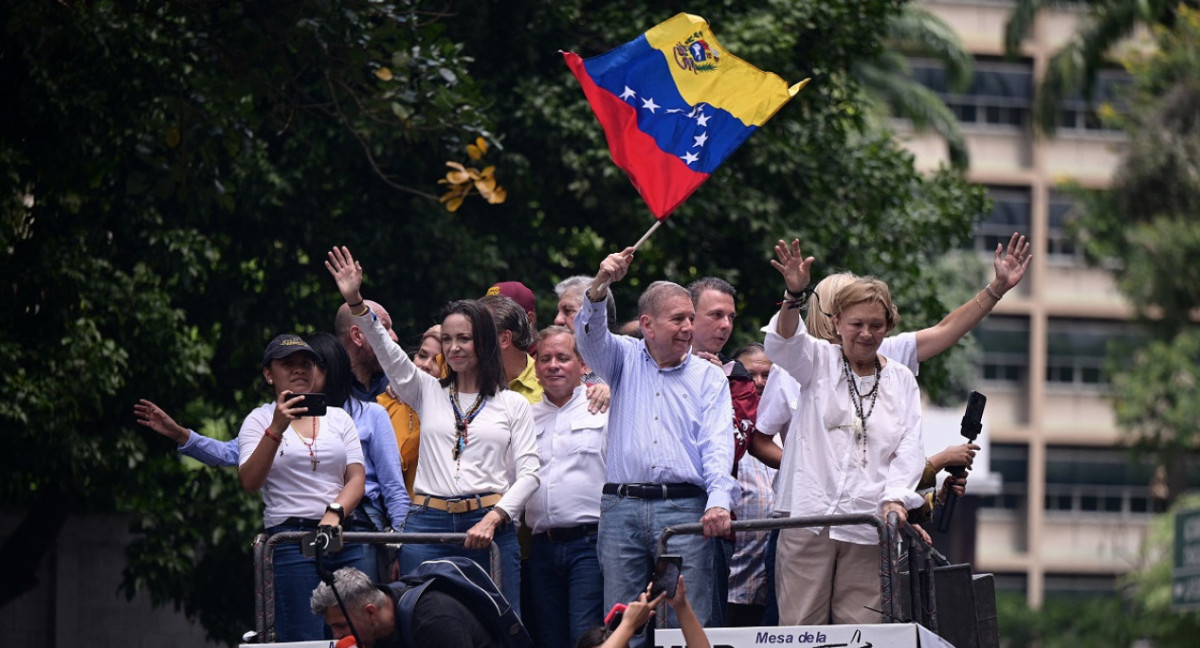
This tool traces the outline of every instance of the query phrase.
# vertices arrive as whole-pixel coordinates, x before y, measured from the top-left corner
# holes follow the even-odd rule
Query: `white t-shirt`
[[[364,464],[360,442],[352,419],[343,409],[329,406],[325,417],[304,417],[293,421],[281,436],[282,440],[274,454],[265,484],[261,491],[264,504],[264,527],[271,527],[282,523],[286,518],[293,517],[315,520],[322,518],[329,503],[335,501],[345,484],[345,471],[348,464]],[[239,466],[245,463],[254,452],[272,421],[276,404],[272,401],[257,408],[245,418],[238,436]],[[297,426],[310,434],[313,425],[317,427],[317,436],[312,448],[312,457],[306,441],[296,431]],[[317,460],[315,471],[312,461]]]

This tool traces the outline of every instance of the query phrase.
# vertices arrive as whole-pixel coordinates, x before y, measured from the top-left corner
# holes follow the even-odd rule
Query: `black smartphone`
[[[662,555],[657,560],[651,587],[650,598],[652,600],[665,591],[668,600],[675,597],[678,579],[680,575],[682,564],[682,555]]]
[[[294,394],[293,397],[298,396],[304,399],[296,406],[301,407],[306,407],[307,411],[301,415],[302,417],[325,416],[327,412],[327,404],[326,395],[322,393],[303,393],[299,394]]]

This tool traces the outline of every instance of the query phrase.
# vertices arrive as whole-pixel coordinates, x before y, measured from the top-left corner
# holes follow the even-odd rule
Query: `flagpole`
[[[632,247],[635,252],[662,224],[662,221],[657,220]]]

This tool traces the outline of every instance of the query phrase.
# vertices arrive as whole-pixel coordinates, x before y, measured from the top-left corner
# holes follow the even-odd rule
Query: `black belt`
[[[570,527],[550,529],[544,532],[534,534],[533,538],[536,540],[542,540],[554,543],[566,543],[598,533],[598,524],[586,524]]]
[[[317,529],[321,521],[317,519],[309,519],[294,517],[286,518],[282,523],[282,525],[289,526],[296,526],[311,529]]]
[[[641,499],[666,499],[707,496],[706,490],[693,484],[667,484],[645,483],[626,484],[606,483],[601,493],[613,495],[624,498]]]

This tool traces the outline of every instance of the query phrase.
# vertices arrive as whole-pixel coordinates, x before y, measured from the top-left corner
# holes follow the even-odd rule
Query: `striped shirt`
[[[730,510],[741,489],[732,475],[734,449],[733,410],[725,373],[711,363],[688,354],[680,365],[660,369],[642,340],[612,334],[608,329],[605,303],[584,299],[575,321],[578,351],[586,362],[612,389],[606,456],[606,480],[615,483],[687,483],[702,486],[708,494],[706,508],[721,507]]]

